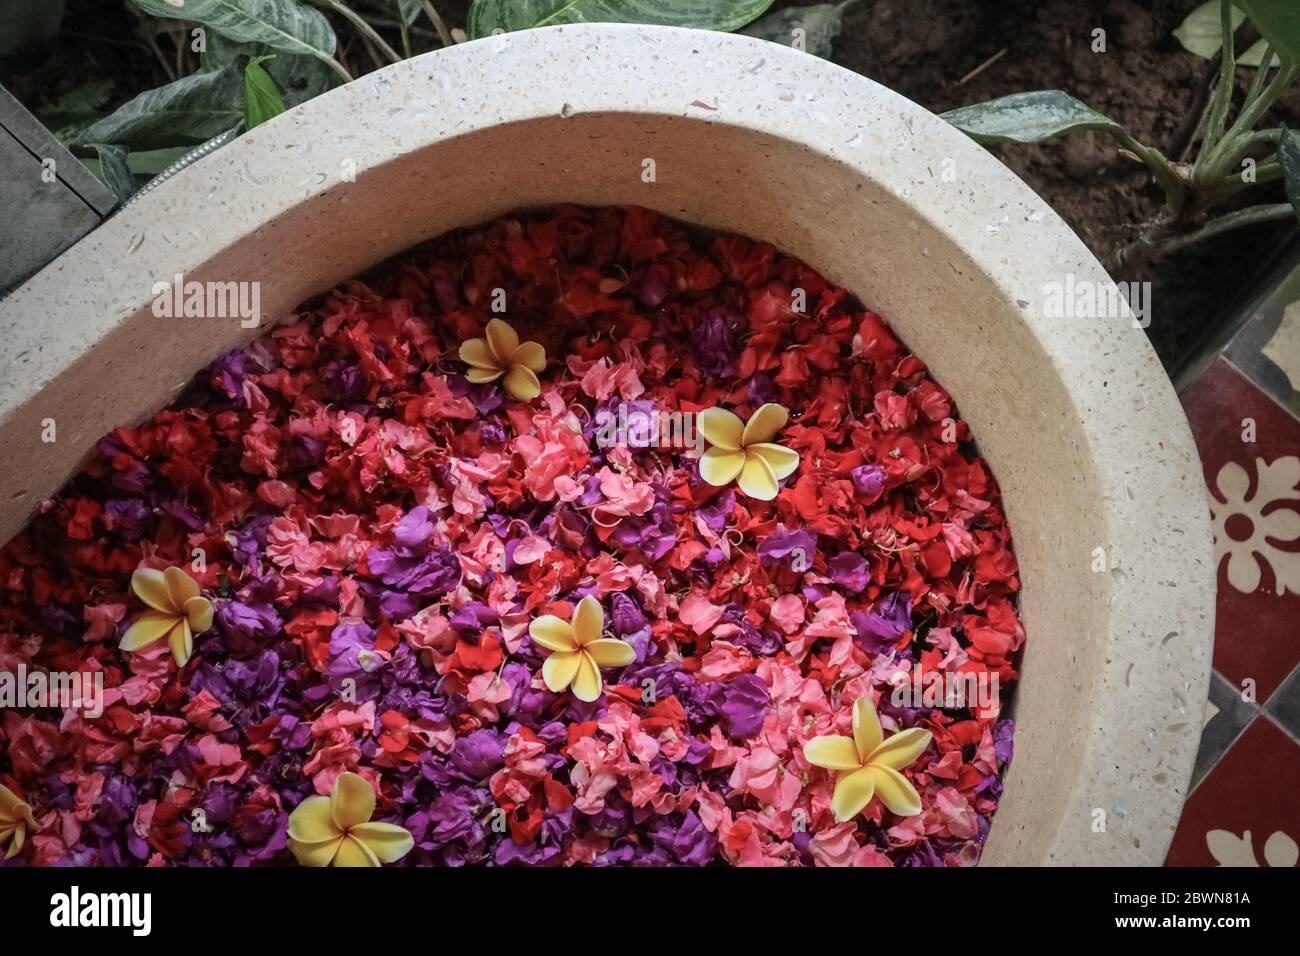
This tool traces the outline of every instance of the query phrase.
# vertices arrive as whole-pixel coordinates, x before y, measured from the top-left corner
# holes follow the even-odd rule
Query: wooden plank
[[[0,296],[22,282],[99,224],[117,204],[114,195],[33,116],[0,85]]]

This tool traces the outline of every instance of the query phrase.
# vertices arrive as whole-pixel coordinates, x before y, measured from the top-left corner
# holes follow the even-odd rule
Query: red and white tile
[[[1300,369],[1300,336],[1282,333],[1292,326],[1274,316],[1267,330],[1248,326],[1227,353],[1253,372],[1249,374],[1221,354],[1181,394],[1202,459],[1210,501],[1218,566],[1216,635],[1208,712],[1192,785],[1165,865],[1295,867],[1300,860],[1300,421],[1293,412],[1296,394],[1287,369]]]
[[[1267,716],[1256,717],[1187,800],[1166,864],[1172,866],[1296,866],[1300,834],[1300,746]]]
[[[1255,699],[1262,705],[1300,663],[1300,489],[1300,422],[1224,359],[1218,357],[1182,396],[1204,465],[1219,562],[1215,668],[1238,687],[1253,688]]]

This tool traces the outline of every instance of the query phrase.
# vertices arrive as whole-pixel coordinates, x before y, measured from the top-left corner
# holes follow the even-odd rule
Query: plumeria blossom
[[[317,795],[307,798],[289,815],[288,846],[300,864],[311,867],[374,867],[401,859],[414,847],[414,840],[410,832],[399,825],[370,821],[375,809],[375,795],[371,784],[358,774],[346,771],[337,777],[329,797]]]
[[[131,587],[135,594],[151,608],[134,621],[121,640],[120,648],[125,651],[137,651],[165,638],[178,665],[184,667],[193,653],[193,635],[209,630],[213,620],[213,607],[209,600],[201,596],[198,584],[179,567],[169,567],[163,571],[138,567],[131,577]]]
[[[831,803],[836,822],[843,823],[854,819],[877,794],[888,809],[899,816],[915,816],[921,812],[921,801],[914,787],[899,771],[910,765],[924,752],[932,737],[931,732],[918,728],[908,729],[885,739],[875,708],[868,695],[864,694],[855,701],[852,716],[853,738],[834,735],[816,737],[805,744],[804,755],[810,764],[839,773]]]
[[[599,668],[627,666],[635,660],[635,651],[631,645],[619,639],[602,637],[604,622],[604,609],[594,597],[586,596],[579,601],[570,623],[552,615],[542,615],[530,623],[529,634],[534,644],[552,652],[543,664],[543,680],[551,692],[560,693],[571,688],[575,697],[586,702],[595,701],[602,693],[604,682]]]
[[[734,480],[748,496],[761,500],[772,500],[780,490],[777,482],[795,472],[799,462],[798,453],[772,441],[790,417],[787,409],[777,403],[767,403],[758,408],[745,424],[734,413],[720,408],[708,408],[699,414],[699,429],[711,445],[700,460],[700,474],[705,481],[714,486],[726,486]]]
[[[503,385],[508,394],[521,401],[529,401],[540,395],[540,383],[537,376],[546,368],[547,360],[543,346],[533,341],[521,342],[515,330],[501,319],[493,318],[487,324],[484,338],[470,339],[461,344],[459,351],[460,359],[470,366],[467,377],[471,383],[485,383],[494,381],[504,376]]]
[[[12,859],[23,849],[28,835],[37,829],[37,824],[29,804],[19,799],[14,792],[4,785],[0,783],[0,850],[9,847],[5,853],[5,859]]]

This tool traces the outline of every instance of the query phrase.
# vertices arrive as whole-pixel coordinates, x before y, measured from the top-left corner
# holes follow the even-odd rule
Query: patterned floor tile
[[[1222,358],[1218,358],[1181,395],[1204,465],[1219,561],[1215,668],[1237,687],[1253,688],[1256,700],[1263,704],[1300,662],[1300,555],[1300,422]]]
[[[1300,856],[1300,815],[1297,810],[1300,787],[1300,746],[1266,716],[1256,717],[1239,739],[1188,798],[1165,865],[1174,866],[1294,866]]]
[[[1300,667],[1297,667],[1281,688],[1272,695],[1267,703],[1267,711],[1274,720],[1295,739],[1300,741]],[[1297,795],[1297,802],[1300,806],[1300,795]],[[1300,807],[1296,813],[1300,817]]]
[[[1190,787],[1194,789],[1238,739],[1247,726],[1260,713],[1257,706],[1243,699],[1241,691],[1216,672],[1211,675],[1209,694],[1208,719],[1203,730]]]
[[[1300,245],[1296,245],[1280,259],[1269,281],[1276,284],[1271,294],[1261,301],[1224,349],[1223,354],[1243,374],[1295,414],[1300,414],[1300,289]]]

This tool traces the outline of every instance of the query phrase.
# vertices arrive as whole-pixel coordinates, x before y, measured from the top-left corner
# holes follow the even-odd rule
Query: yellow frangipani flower
[[[560,693],[571,687],[575,697],[587,703],[596,700],[604,690],[600,668],[626,666],[635,660],[635,651],[629,643],[613,638],[602,638],[604,619],[603,609],[595,597],[587,596],[579,601],[570,623],[552,615],[542,615],[530,623],[529,634],[535,644],[552,652],[543,663],[543,680],[551,692]]]
[[[882,741],[883,733],[874,705],[867,694],[855,700],[852,720],[853,738],[832,735],[816,737],[805,744],[804,755],[811,765],[839,772],[831,804],[836,822],[843,823],[856,817],[877,795],[889,810],[900,816],[914,816],[921,812],[920,798],[913,786],[899,771],[913,763],[930,744],[931,732],[918,728],[907,729]]]
[[[745,424],[734,413],[720,408],[709,408],[699,414],[699,429],[712,446],[700,458],[700,475],[708,484],[723,487],[738,478],[738,485],[748,496],[760,500],[770,500],[776,497],[779,489],[777,482],[795,471],[799,462],[798,453],[771,441],[790,418],[787,409],[778,404],[768,403],[757,409]]]
[[[121,650],[135,652],[166,637],[176,664],[184,666],[193,653],[193,636],[210,629],[213,618],[213,607],[209,600],[201,596],[198,584],[179,567],[168,567],[165,571],[137,568],[132,575],[131,586],[136,595],[152,609],[143,613],[124,634],[120,644]]]
[[[501,319],[493,318],[488,323],[485,330],[486,338],[473,338],[461,344],[459,351],[460,359],[471,367],[466,376],[471,383],[484,383],[494,381],[504,375],[504,388],[513,397],[522,401],[529,401],[541,394],[538,374],[545,370],[547,360],[544,348],[537,342],[529,341],[521,343],[515,330]]]
[[[336,779],[329,797],[319,795],[306,798],[290,815],[288,831],[288,847],[301,865],[312,867],[374,867],[399,860],[413,848],[415,842],[410,832],[399,825],[370,821],[376,802],[372,785],[357,773],[343,772]]]
[[[0,783],[0,851],[9,845],[4,859],[11,859],[20,852],[25,844],[28,834],[35,831],[38,826],[29,805],[18,798],[16,794],[6,786]]]

